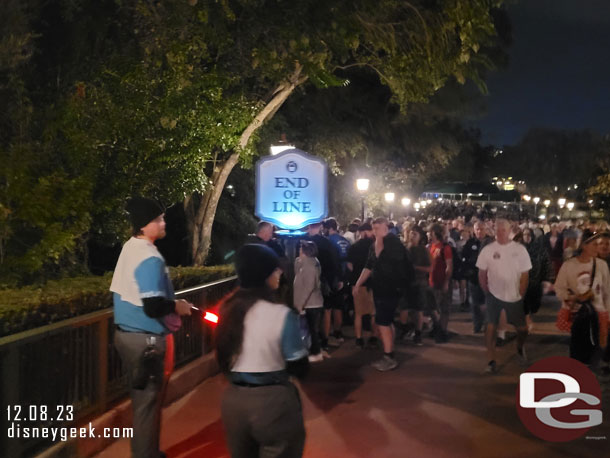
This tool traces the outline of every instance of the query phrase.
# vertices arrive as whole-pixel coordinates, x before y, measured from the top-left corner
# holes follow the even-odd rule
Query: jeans
[[[319,308],[306,308],[305,310],[307,322],[309,329],[311,337],[311,341],[310,354],[315,356],[321,352],[320,325],[323,308],[321,307]]]

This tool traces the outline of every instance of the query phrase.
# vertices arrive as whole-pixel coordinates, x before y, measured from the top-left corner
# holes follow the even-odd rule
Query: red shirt
[[[441,242],[436,242],[429,245],[429,249],[432,262],[432,269],[430,273],[429,282],[430,286],[436,289],[442,289],[447,280],[446,275],[446,271],[447,265],[446,260],[452,260],[452,251],[450,246]]]

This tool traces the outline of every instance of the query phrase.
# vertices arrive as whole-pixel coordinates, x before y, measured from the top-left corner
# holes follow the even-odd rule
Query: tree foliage
[[[123,238],[123,201],[130,194],[140,193],[154,196],[167,204],[184,199],[195,262],[202,263],[207,254],[215,212],[227,179],[235,164],[251,164],[260,129],[302,85],[308,82],[319,88],[341,88],[350,84],[346,72],[355,69],[372,73],[387,89],[388,97],[406,113],[410,103],[424,103],[449,81],[475,81],[484,91],[483,76],[492,63],[490,55],[497,43],[493,13],[501,2],[490,0],[405,1],[399,0],[302,0],[297,2],[282,0],[157,1],[139,0],[63,1],[53,4],[37,0],[21,3],[11,0],[2,4],[14,19],[3,32],[0,50],[2,91],[10,114],[3,117],[2,153],[8,159],[0,172],[0,214],[4,269],[14,261],[28,259],[28,273],[47,265],[61,267],[93,237],[110,242]]]

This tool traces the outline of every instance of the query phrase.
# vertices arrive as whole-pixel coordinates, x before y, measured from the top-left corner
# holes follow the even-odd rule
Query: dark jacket
[[[385,297],[394,296],[400,296],[410,287],[414,280],[414,269],[406,249],[397,236],[390,233],[384,237],[384,248],[378,259],[375,253],[375,246],[373,243],[370,249],[366,267],[372,271],[372,286],[374,295]]]
[[[317,257],[320,263],[321,269],[321,280],[331,289],[335,287],[336,283],[341,278],[341,269],[336,248],[329,239],[319,234],[313,236],[309,236],[304,239],[312,241],[316,244],[318,251]]]
[[[475,237],[470,238],[463,247],[461,256],[462,270],[462,274],[463,278],[476,284],[478,284],[478,268],[475,266],[479,255],[484,246],[485,246],[493,241],[491,237],[486,236],[482,241]]]
[[[563,235],[558,233],[556,243],[554,248],[552,247],[550,241],[552,233],[550,232],[544,235],[544,245],[551,259],[563,259]]]

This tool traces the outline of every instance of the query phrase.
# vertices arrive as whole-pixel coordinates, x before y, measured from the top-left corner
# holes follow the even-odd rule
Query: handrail
[[[113,307],[103,309],[56,322],[3,337],[0,337],[0,350],[5,346],[18,341],[24,342],[44,334],[49,333],[67,326],[78,325],[84,325],[98,321],[99,318],[107,314],[112,314]],[[203,284],[198,286],[181,290],[175,292],[175,296],[179,296],[200,291],[217,285],[236,280],[237,275]]]
[[[128,378],[113,343],[114,328],[113,309],[111,307],[0,338],[0,405],[74,405],[74,423],[86,417],[104,412],[110,403],[128,394]],[[213,329],[205,325],[199,313],[183,317],[183,326],[174,334],[175,348],[175,365],[179,367],[214,350]],[[176,297],[183,297],[204,309],[214,306],[218,300],[232,290],[237,278],[233,276],[176,292]],[[0,448],[3,456],[17,457],[31,454],[51,445],[49,439],[40,438],[16,439],[0,436]],[[7,430],[9,420],[4,415],[0,419],[0,429]],[[39,422],[31,426],[50,426]]]
[[[177,291],[175,293],[176,296],[194,292],[211,287],[216,285],[235,280],[237,279],[237,275],[233,276],[207,283],[194,287]]]

